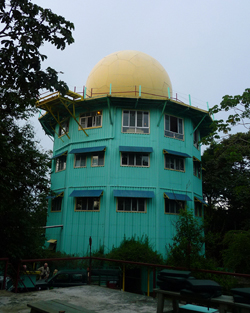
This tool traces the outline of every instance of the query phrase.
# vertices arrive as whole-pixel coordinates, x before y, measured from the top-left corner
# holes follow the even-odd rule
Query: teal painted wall
[[[73,149],[100,146],[106,146],[105,157],[105,163],[103,167],[91,167],[91,156],[87,153],[87,166],[83,168],[74,168],[74,154],[68,154],[66,170],[55,173],[56,160],[52,160],[51,190],[64,193],[61,212],[51,212],[51,200],[49,200],[47,226],[63,224],[63,228],[48,228],[46,234],[47,239],[57,239],[57,250],[63,251],[70,254],[87,255],[90,235],[92,239],[92,251],[97,249],[103,244],[107,253],[114,245],[118,247],[125,234],[127,238],[134,235],[140,237],[144,235],[148,236],[151,244],[165,257],[166,253],[166,245],[171,242],[174,232],[173,222],[177,219],[177,215],[164,214],[164,191],[186,194],[193,200],[186,203],[190,209],[194,208],[194,196],[202,197],[202,180],[193,175],[193,158],[185,158],[185,172],[179,172],[164,169],[164,158],[163,149],[168,149],[186,153],[200,159],[200,151],[193,146],[193,124],[191,119],[185,115],[169,114],[167,107],[164,113],[184,118],[184,141],[170,138],[164,136],[164,114],[158,126],[163,107],[155,106],[153,100],[143,108],[139,106],[135,110],[144,110],[150,112],[150,134],[134,134],[122,133],[122,111],[128,107],[111,105],[111,114],[113,126],[110,122],[109,111],[106,103],[96,101],[94,106],[89,110],[79,107],[76,112],[77,119],[80,113],[89,111],[102,110],[103,114],[102,127],[90,129],[86,129],[88,137],[78,127],[77,123],[71,117],[68,134],[70,139],[65,135],[59,138],[55,134],[53,156],[67,150],[69,152]],[[142,213],[132,212],[116,212],[117,199],[113,195],[113,189],[144,190],[153,191],[155,196],[153,199],[147,199],[147,211]],[[133,146],[152,147],[153,151],[150,155],[150,168],[130,167],[121,167],[120,162],[119,145],[124,146]],[[74,212],[75,198],[69,196],[74,189],[103,189],[99,212]],[[57,124],[57,133],[60,128]]]

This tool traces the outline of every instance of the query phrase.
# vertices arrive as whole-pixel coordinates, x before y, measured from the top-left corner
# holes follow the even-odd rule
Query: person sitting
[[[50,271],[47,263],[44,263],[44,266],[43,266],[39,268],[38,267],[38,271],[40,271],[40,278],[38,279],[43,279],[47,280],[49,277]]]

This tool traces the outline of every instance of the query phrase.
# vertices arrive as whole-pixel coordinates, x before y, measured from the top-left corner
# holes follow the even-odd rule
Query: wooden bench
[[[173,309],[172,312],[177,313],[182,312],[180,311],[179,302],[182,301],[187,303],[191,303],[205,307],[210,307],[218,309],[219,313],[234,312],[236,311],[242,313],[250,313],[250,305],[246,304],[239,303],[235,303],[232,296],[228,296],[224,295],[214,298],[206,299],[201,299],[203,298],[187,295],[182,295],[178,292],[168,291],[157,289],[153,289],[156,293],[158,298],[157,303],[157,313],[163,313],[164,305],[164,299],[165,297],[171,300]]]
[[[31,313],[81,313],[95,313],[95,311],[90,310],[65,302],[67,301],[53,300],[50,300],[46,301],[41,301],[32,303],[28,303],[27,306],[31,308]]]

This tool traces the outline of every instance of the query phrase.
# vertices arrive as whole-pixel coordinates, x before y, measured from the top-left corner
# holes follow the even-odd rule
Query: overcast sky
[[[167,71],[171,80],[174,94],[188,102],[188,95],[191,94],[192,104],[206,110],[208,101],[210,107],[221,102],[223,96],[227,94],[231,95],[242,94],[245,89],[249,87],[250,65],[250,0],[156,0],[152,1],[144,0],[70,0],[33,0],[42,7],[50,8],[53,12],[63,16],[75,24],[73,35],[76,42],[62,51],[46,44],[41,51],[48,56],[44,66],[50,66],[64,73],[60,76],[68,85],[71,90],[82,91],[91,70],[97,62],[110,53],[122,50],[137,50],[148,54],[158,60]],[[45,150],[52,149],[52,141],[47,137],[37,121],[33,120],[37,137],[41,141],[41,145]],[[218,119],[223,116],[214,116]]]

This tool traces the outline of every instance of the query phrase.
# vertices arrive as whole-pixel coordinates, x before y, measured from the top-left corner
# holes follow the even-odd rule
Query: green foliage
[[[246,231],[241,230],[235,231],[237,230],[232,230],[227,232],[224,238],[223,243],[225,245],[225,249],[223,251],[223,256],[224,266],[238,273],[243,273],[250,274],[250,230]]]
[[[223,99],[219,105],[215,105],[210,111],[211,114],[215,114],[219,112],[228,112],[229,114],[226,120],[218,120],[213,122],[210,135],[202,139],[203,144],[210,144],[216,139],[220,139],[220,131],[227,135],[229,131],[231,131],[232,126],[240,125],[244,126],[249,131],[249,125],[248,120],[250,117],[250,88],[246,88],[242,95],[231,96],[227,95],[224,96]]]
[[[163,264],[163,260],[161,255],[156,252],[150,244],[147,236],[143,236],[136,239],[134,236],[128,239],[125,236],[119,247],[113,249],[105,256],[110,259],[124,260],[129,261],[146,263],[155,264]],[[126,265],[126,267],[131,269],[139,267],[136,265]]]
[[[185,267],[189,268],[198,266],[196,264],[201,257],[202,248],[204,243],[203,228],[203,224],[195,218],[194,219],[193,213],[187,210],[181,210],[177,221],[175,225],[176,230],[176,234],[173,238],[173,243],[169,245],[168,253],[167,264],[177,267]]]
[[[46,201],[45,197],[48,191],[48,172],[50,164],[47,153],[40,152],[34,139],[34,131],[30,125],[21,126],[17,121],[21,119],[27,120],[36,110],[36,103],[41,89],[58,90],[64,93],[67,89],[66,84],[58,79],[58,73],[53,69],[42,70],[42,62],[47,56],[40,54],[40,47],[47,42],[52,44],[58,49],[64,49],[66,45],[73,42],[72,34],[73,24],[67,21],[62,17],[53,13],[48,9],[44,9],[34,4],[29,0],[3,0],[0,4],[0,58],[1,62],[0,79],[0,173],[0,236],[2,240],[0,247],[0,257],[10,257],[13,261],[21,258],[40,257],[44,240],[42,227],[46,222]]]

